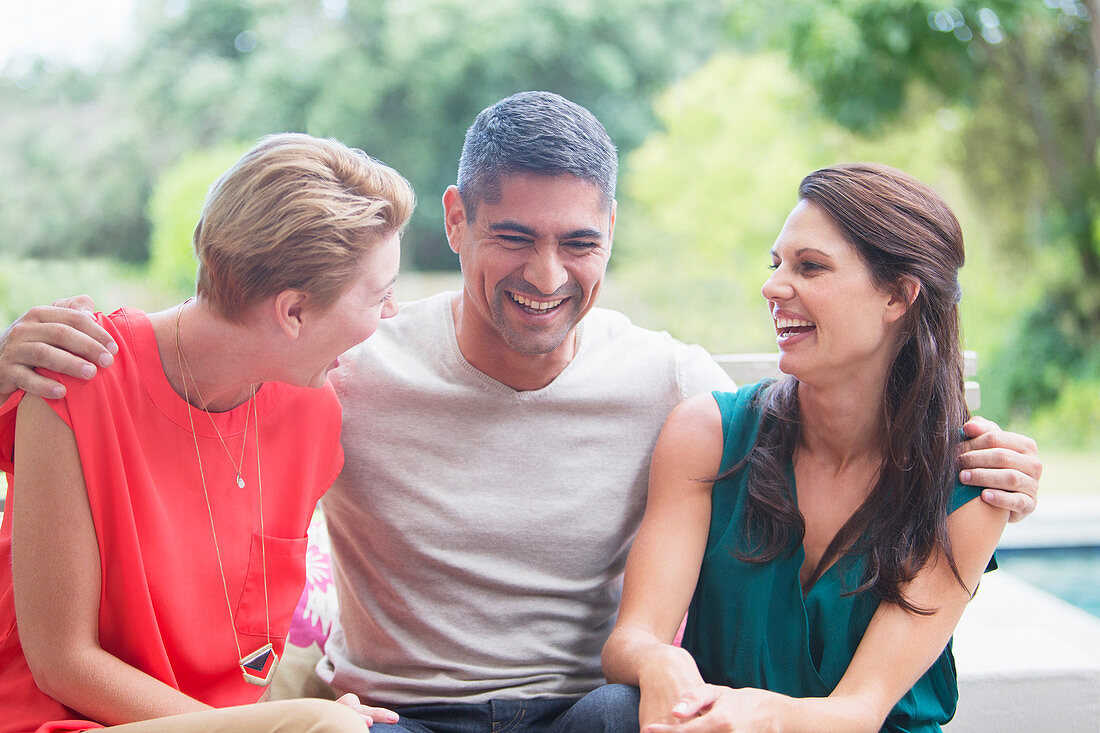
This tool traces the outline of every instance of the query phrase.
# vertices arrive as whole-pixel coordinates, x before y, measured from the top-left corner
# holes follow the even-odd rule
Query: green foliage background
[[[456,267],[441,235],[441,192],[453,180],[464,132],[477,112],[500,97],[529,88],[555,91],[593,109],[624,151],[635,147],[655,124],[649,100],[670,81],[703,61],[724,39],[728,7],[724,0],[687,4],[674,0],[482,0],[349,0],[346,4],[305,0],[138,0],[137,48],[92,75],[39,62],[16,77],[0,77],[0,116],[20,134],[0,157],[0,168],[17,174],[26,196],[0,200],[0,224],[34,219],[35,232],[15,237],[11,228],[0,229],[0,250],[37,256],[87,255],[109,250],[134,262],[147,259],[150,225],[145,208],[153,181],[183,155],[227,142],[253,141],[270,132],[295,131],[333,137],[365,150],[403,172],[420,194],[420,204],[404,240],[407,264],[424,269]],[[82,214],[80,233],[65,230],[72,211]],[[55,191],[58,179],[71,183],[75,190]]]
[[[134,44],[90,71],[25,58],[0,72],[0,175],[9,183],[0,199],[0,315],[6,322],[30,305],[86,289],[110,305],[128,301],[149,309],[173,302],[194,287],[190,237],[206,187],[252,142],[270,132],[299,131],[338,138],[394,165],[414,183],[419,207],[404,241],[405,270],[453,269],[457,264],[442,239],[440,194],[452,182],[465,129],[480,109],[514,90],[540,88],[559,92],[596,112],[620,147],[622,174],[612,282],[634,319],[719,351],[775,349],[758,290],[766,272],[767,250],[792,205],[799,179],[816,166],[863,158],[891,163],[934,185],[956,209],[967,237],[963,314],[966,346],[978,351],[984,414],[1062,445],[1100,446],[1100,188],[1096,0],[862,0],[753,3],[730,0],[482,0],[138,0]]]
[[[187,153],[165,170],[158,180],[148,203],[148,216],[152,224],[148,273],[151,283],[172,293],[188,294],[194,291],[196,264],[192,249],[187,246],[191,240],[207,191],[213,182],[235,162],[251,145],[247,144],[224,143],[216,147]]]

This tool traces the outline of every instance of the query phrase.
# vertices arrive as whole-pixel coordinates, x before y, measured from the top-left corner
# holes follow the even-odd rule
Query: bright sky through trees
[[[105,49],[120,46],[132,31],[132,13],[135,0],[0,0],[0,71],[11,64],[26,63],[29,56],[38,55],[57,61],[68,61],[83,66],[93,65]]]

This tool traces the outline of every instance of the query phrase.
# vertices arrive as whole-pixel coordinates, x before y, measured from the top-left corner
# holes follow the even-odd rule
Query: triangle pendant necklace
[[[255,388],[254,386],[246,408],[244,433],[247,437],[249,417],[253,418],[255,437],[261,549],[266,627],[269,642],[249,654],[242,654],[236,629],[209,495],[204,474],[201,453],[191,411],[187,410],[208,515],[232,632],[239,659],[238,664],[245,682],[265,688],[271,683],[280,660],[274,649],[270,636],[270,618],[264,537],[265,537],[260,452],[259,420],[255,405]],[[188,375],[195,381],[183,353],[180,335],[180,320],[185,303],[179,307],[176,320],[176,344],[185,402],[190,403],[187,380],[183,375],[185,366]],[[242,463],[237,467],[237,486],[243,488],[245,484],[241,472],[244,455],[242,447]],[[203,411],[214,421],[204,406]]]
[[[254,685],[265,687],[269,685],[279,662],[278,656],[274,650],[273,645],[269,642],[259,649],[241,658],[239,663],[245,681]]]

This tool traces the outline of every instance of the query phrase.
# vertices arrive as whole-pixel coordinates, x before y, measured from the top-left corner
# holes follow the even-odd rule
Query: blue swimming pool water
[[[997,554],[1000,567],[1029,582],[1095,615],[1100,618],[1100,547],[1056,548],[999,550]]]

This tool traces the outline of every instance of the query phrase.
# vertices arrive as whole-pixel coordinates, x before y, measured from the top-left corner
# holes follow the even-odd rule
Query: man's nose
[[[549,295],[555,292],[568,282],[569,276],[556,247],[545,249],[536,249],[531,258],[525,266],[523,274],[525,280],[543,294]]]

